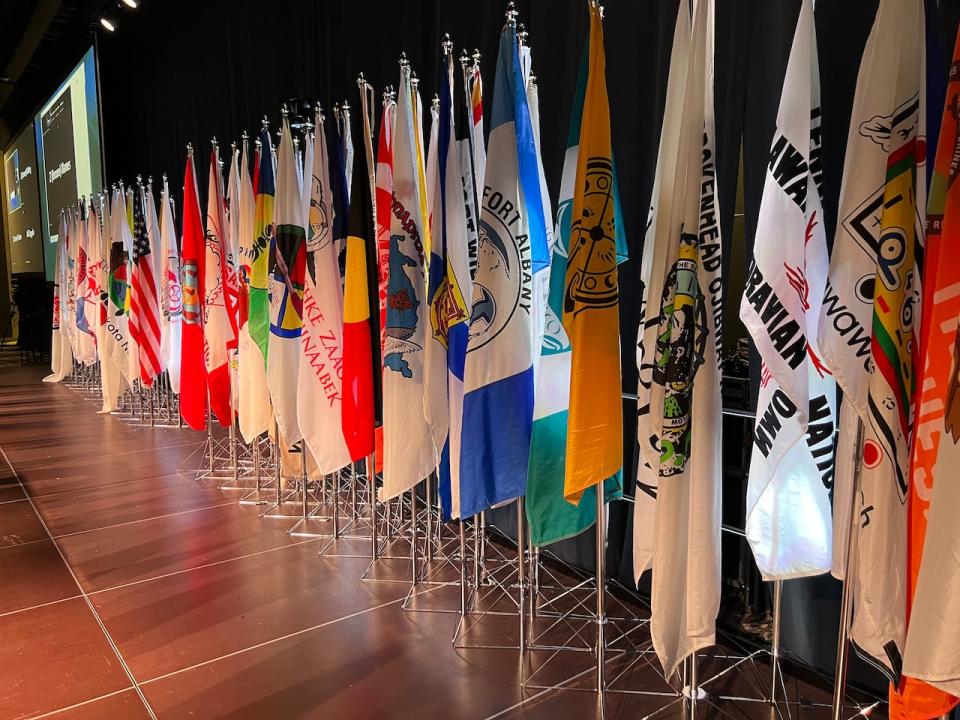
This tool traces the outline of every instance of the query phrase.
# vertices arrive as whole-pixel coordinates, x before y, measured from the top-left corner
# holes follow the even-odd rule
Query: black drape
[[[244,129],[254,136],[264,113],[276,124],[281,103],[291,98],[316,97],[326,109],[346,97],[357,108],[356,74],[361,71],[378,88],[397,83],[401,50],[419,74],[425,100],[435,92],[441,33],[449,32],[456,47],[482,51],[489,112],[493,64],[506,2],[483,0],[465,3],[436,0],[357,0],[331,3],[322,0],[224,1],[149,0],[135,13],[126,13],[118,32],[103,38],[100,61],[107,178],[112,181],[143,175],[181,177],[186,142],[200,147],[215,135],[222,141],[237,140]],[[799,0],[716,0],[716,98],[718,197],[724,241],[728,323],[735,323],[743,274],[755,231],[767,157]],[[620,270],[623,383],[627,393],[636,391],[635,344],[639,315],[639,265],[654,173],[674,23],[679,0],[607,0],[605,30],[613,147],[616,155],[630,257]],[[555,208],[573,90],[588,23],[584,0],[518,0],[517,10],[528,31],[540,93],[543,159],[552,203]],[[846,137],[860,57],[878,0],[817,0],[816,19],[822,81],[824,206],[828,238],[834,230]],[[782,643],[806,662],[823,669],[833,668],[840,585],[829,578],[786,583]],[[609,575],[631,586],[631,509],[626,502],[610,507]],[[725,508],[741,509],[745,453],[740,442],[724,466],[740,477],[725,478]],[[592,534],[555,545],[556,552],[588,569],[592,563]],[[630,492],[634,473],[634,403],[624,400],[626,491]],[[951,48],[959,0],[942,1],[946,47]],[[749,557],[739,538],[725,538],[724,553]],[[876,677],[854,668],[854,679],[882,688]],[[725,431],[735,437],[745,429],[725,422]],[[738,182],[742,176],[741,217],[737,217]],[[733,247],[742,221],[744,247]]]

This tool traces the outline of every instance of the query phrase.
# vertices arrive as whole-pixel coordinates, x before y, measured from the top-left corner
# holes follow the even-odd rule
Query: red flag
[[[181,355],[181,382],[180,411],[185,422],[193,429],[202,430],[206,429],[207,405],[206,399],[207,385],[204,353],[203,312],[204,284],[204,264],[205,246],[193,160],[192,151],[188,154],[184,182],[183,223],[181,246],[182,262],[183,321]]]

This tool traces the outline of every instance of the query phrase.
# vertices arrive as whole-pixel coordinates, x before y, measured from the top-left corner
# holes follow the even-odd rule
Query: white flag
[[[239,291],[239,383],[240,389],[238,408],[240,432],[248,444],[273,426],[273,416],[266,374],[265,355],[251,333],[250,317],[257,312],[253,296],[257,293],[265,294],[266,290],[252,289],[257,273],[256,268],[262,268],[262,284],[266,286],[268,244],[267,237],[272,234],[274,179],[268,133],[264,130],[261,135],[267,144],[262,146],[258,160],[261,186],[264,193],[261,197],[262,227],[257,225],[256,210],[252,181],[246,170],[249,166],[247,157],[248,142],[244,141],[240,190],[240,218]],[[265,332],[264,345],[268,342]]]
[[[173,392],[180,393],[180,374],[181,340],[183,313],[180,258],[177,244],[171,199],[167,182],[165,177],[161,196],[160,227],[160,289],[161,311],[160,323],[161,327],[161,342],[160,351],[161,361],[166,369]]]
[[[91,285],[90,271],[89,232],[88,218],[84,216],[84,208],[81,204],[77,210],[77,256],[75,268],[76,276],[77,313],[76,322],[78,330],[78,359],[86,366],[92,366],[97,359],[95,328],[98,317],[95,293],[95,286]]]
[[[862,462],[859,490],[854,499],[857,519],[855,576],[845,579],[852,584],[855,608],[850,638],[895,683],[899,677],[905,630],[908,472],[916,341],[920,306],[919,249],[923,235],[926,195],[924,136],[925,128],[925,7],[920,0],[881,0],[861,61],[848,138],[835,241],[819,328],[820,349],[844,393],[844,401],[856,409],[857,415],[841,413],[841,446],[857,435],[857,418],[863,427]],[[847,480],[853,473],[842,472],[835,481]],[[837,487],[837,495],[849,495],[849,491]]]
[[[267,378],[277,423],[285,441],[292,444],[301,440],[302,434],[297,421],[297,384],[299,371],[306,251],[305,223],[301,198],[297,182],[291,130],[288,121],[284,120],[277,165],[277,194],[275,212],[275,233],[272,241],[270,280],[270,329],[267,362]]]
[[[308,144],[306,156],[311,159],[308,177],[311,190],[307,232],[307,262],[303,303],[303,327],[298,378],[297,420],[305,442],[321,474],[334,473],[349,464],[351,459],[342,430],[342,362],[343,302],[338,263],[333,240],[333,200],[324,122],[318,114],[313,141]]]
[[[411,86],[409,68],[402,68],[393,141],[393,199],[390,236],[386,324],[383,358],[383,486],[380,499],[387,500],[412,488],[438,466],[439,453],[427,422],[425,410],[424,350],[429,322],[429,308],[426,295],[426,250],[429,235],[423,153],[415,111],[417,101]]]
[[[68,266],[66,248],[66,212],[61,210],[58,235],[59,239],[56,250],[51,348],[51,374],[43,378],[44,382],[60,382],[72,371],[72,363],[73,355],[66,332],[66,279]]]
[[[803,0],[784,81],[760,209],[751,268],[739,312],[758,349],[763,363],[746,502],[746,534],[761,572],[768,581],[827,573],[831,566],[832,523],[829,491],[832,486],[836,403],[836,388],[832,376],[819,359],[817,330],[828,265],[820,192],[821,183],[819,78],[812,0]]]
[[[105,346],[101,354],[102,370],[102,382],[104,390],[104,402],[102,412],[109,412],[115,409],[118,397],[131,384],[129,376],[129,357],[133,343],[130,338],[126,310],[127,298],[129,291],[130,266],[128,248],[124,241],[124,231],[129,236],[129,228],[123,194],[118,188],[113,194],[109,207],[109,217],[105,214],[105,221],[109,230],[108,237],[109,243],[108,272],[105,281],[108,296],[106,302],[107,309]]]
[[[641,450],[635,517],[635,575],[653,565],[651,634],[656,652],[668,677],[692,651],[714,644],[720,592],[721,411],[719,353],[722,313],[721,250],[715,177],[713,99],[713,0],[700,0],[694,10],[692,33],[686,5],[681,3],[676,26],[650,231],[653,248],[642,274],[648,273],[646,312],[638,346],[639,371],[638,438]]]

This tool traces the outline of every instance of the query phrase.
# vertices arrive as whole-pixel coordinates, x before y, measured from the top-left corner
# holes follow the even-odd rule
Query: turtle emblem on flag
[[[423,350],[420,345],[410,340],[417,331],[418,311],[420,303],[414,285],[406,271],[406,267],[417,268],[418,262],[400,250],[400,244],[404,239],[404,235],[391,234],[390,239],[389,268],[389,278],[387,292],[387,323],[385,333],[384,356],[384,367],[399,372],[406,378],[411,378],[413,374],[405,355]]]
[[[697,371],[704,362],[708,331],[706,309],[698,279],[698,239],[696,235],[682,232],[676,261],[667,276],[662,297],[660,323],[656,345],[653,379],[656,384],[664,386],[663,431],[660,440],[660,477],[668,477],[683,473],[689,456],[693,383]]]
[[[594,309],[616,306],[618,299],[617,270],[617,259],[615,235],[615,217],[612,193],[612,166],[609,158],[595,157],[588,160],[585,173],[583,210],[581,217],[572,220],[569,265],[578,269],[570,278],[565,299],[565,311],[575,313]]]

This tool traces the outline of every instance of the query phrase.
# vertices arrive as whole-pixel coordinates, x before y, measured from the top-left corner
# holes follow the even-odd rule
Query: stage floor
[[[41,383],[43,367],[0,369],[0,719],[13,718],[182,718],[369,718],[560,719],[600,717],[596,695],[587,692],[521,689],[521,662],[516,650],[456,649],[451,643],[457,615],[402,610],[407,584],[361,581],[367,559],[317,555],[327,540],[294,538],[286,533],[292,522],[258,518],[259,508],[237,504],[237,494],[217,490],[215,481],[198,481],[192,469],[200,465],[204,436],[189,430],[129,427],[115,417],[96,415],[97,404],[66,387]],[[799,704],[776,709],[764,704],[714,700],[698,704],[698,716],[713,718],[829,717],[829,708]],[[613,694],[607,696],[605,718],[640,718],[666,706],[657,718],[682,717],[684,705],[657,697]],[[803,685],[804,698],[829,701],[829,692]],[[797,689],[802,683],[788,678],[785,686]]]

